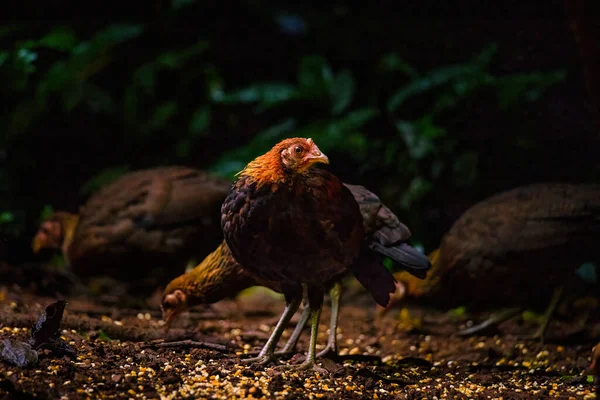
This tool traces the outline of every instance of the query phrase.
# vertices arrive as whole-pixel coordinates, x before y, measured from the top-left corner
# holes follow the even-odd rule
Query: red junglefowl
[[[332,173],[312,167],[317,163],[329,163],[328,159],[311,139],[294,138],[282,141],[265,154],[254,159],[240,172],[222,206],[222,227],[225,239],[235,259],[252,275],[269,287],[280,287],[286,301],[286,307],[277,325],[258,357],[243,361],[264,364],[273,359],[274,350],[283,331],[303,299],[312,320],[310,342],[306,360],[298,369],[315,368],[315,346],[324,293],[347,272],[351,272],[371,294],[378,304],[385,306],[396,289],[394,277],[383,265],[366,238],[360,209],[350,190]],[[422,270],[428,268],[428,264],[413,268],[422,276]]]
[[[433,266],[425,280],[417,280],[402,271],[394,276],[400,282],[399,295],[394,296],[394,302],[404,297],[451,307],[464,305],[475,308],[514,307],[494,316],[481,324],[460,333],[473,334],[518,314],[526,307],[547,307],[543,322],[534,337],[543,340],[544,333],[562,294],[564,285],[574,274],[575,270],[585,262],[600,260],[600,185],[586,184],[548,184],[523,186],[491,196],[467,210],[443,237],[440,247],[429,256]],[[552,299],[548,307],[548,298]]]
[[[183,271],[187,261],[203,259],[222,239],[220,224],[220,207],[230,186],[229,182],[194,169],[183,167],[162,167],[129,173],[102,188],[91,196],[78,215],[64,212],[56,212],[42,223],[33,241],[32,247],[36,253],[43,248],[54,248],[61,249],[66,262],[78,277],[91,277],[101,275],[130,282],[141,288],[154,289],[153,285],[166,279],[170,279]]]
[[[262,282],[244,271],[241,265],[235,261],[227,245],[224,241],[220,246],[195,268],[170,282],[164,291],[162,307],[164,319],[168,327],[176,316],[191,306],[217,302],[225,298],[234,296],[243,289],[256,285],[266,286],[280,293],[282,288],[268,281]],[[349,189],[359,206],[367,239],[370,245],[377,253],[391,257],[392,261],[402,266],[407,265],[415,275],[424,277],[430,265],[426,256],[409,246],[406,242],[411,236],[409,229],[399,221],[395,214],[381,202],[377,196],[362,186],[343,184]],[[335,357],[338,349],[336,335],[342,286],[335,284],[330,291],[332,306],[330,328],[327,346],[316,357],[330,356]],[[310,309],[306,307],[294,332],[280,353],[286,354],[294,350],[301,331],[308,319]]]

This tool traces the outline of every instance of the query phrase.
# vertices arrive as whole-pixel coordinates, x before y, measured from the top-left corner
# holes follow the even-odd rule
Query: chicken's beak
[[[313,144],[312,148],[309,154],[305,157],[306,161],[310,164],[318,163],[329,164],[329,160],[327,156],[323,153],[321,152],[317,146]]]

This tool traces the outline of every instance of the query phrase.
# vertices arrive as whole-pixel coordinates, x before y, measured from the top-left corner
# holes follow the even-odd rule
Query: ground
[[[396,308],[377,321],[375,304],[347,295],[342,312],[338,337],[342,355],[379,355],[382,361],[322,361],[321,365],[327,372],[287,372],[268,367],[248,367],[239,364],[240,354],[257,351],[266,339],[283,306],[279,299],[254,292],[236,300],[225,300],[208,309],[200,309],[183,315],[167,335],[158,309],[138,310],[109,306],[98,300],[70,298],[61,325],[62,335],[78,352],[77,359],[57,358],[47,350],[40,351],[39,364],[23,370],[0,361],[0,399],[36,398],[45,399],[128,398],[234,398],[413,399],[522,399],[526,398],[595,399],[589,378],[590,350],[598,338],[599,324],[590,322],[578,327],[579,319],[560,318],[552,324],[550,334],[544,344],[523,338],[535,329],[535,322],[521,318],[502,324],[497,332],[470,338],[457,337],[453,332],[464,326],[467,316],[415,307],[402,311]],[[57,298],[35,296],[14,287],[5,287],[0,296],[0,340],[7,338],[26,340],[32,325],[44,308]],[[208,345],[162,347],[162,342],[189,339]],[[320,330],[320,346],[326,342],[329,311],[326,303]],[[304,331],[298,350],[305,350],[308,331]],[[303,358],[299,354],[285,362],[298,363]],[[484,314],[470,317],[482,318]]]

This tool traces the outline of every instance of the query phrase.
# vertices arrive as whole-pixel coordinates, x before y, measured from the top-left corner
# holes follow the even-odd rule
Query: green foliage
[[[464,318],[466,316],[467,312],[467,307],[463,306],[459,306],[459,307],[449,310],[448,309],[448,314],[451,318],[455,320]]]
[[[52,206],[46,203],[42,209],[42,210],[38,219],[39,224],[40,223],[48,219],[54,212],[54,210]]]
[[[437,188],[470,190],[482,184],[480,171],[485,161],[484,144],[475,142],[465,133],[475,105],[486,104],[495,119],[512,119],[515,110],[540,99],[547,89],[560,82],[566,74],[556,71],[497,75],[494,70],[498,47],[492,43],[461,63],[443,63],[426,70],[393,40],[377,45],[383,56],[370,60],[356,43],[357,33],[353,30],[322,34],[330,22],[330,12],[297,15],[309,36],[303,37],[299,49],[284,48],[265,58],[264,48],[287,39],[266,29],[258,39],[238,44],[200,25],[192,36],[179,17],[201,6],[196,0],[174,0],[160,5],[161,23],[113,23],[85,26],[68,22],[47,26],[6,24],[0,28],[0,76],[4,83],[2,92],[9,107],[1,116],[0,159],[5,148],[14,153],[10,172],[0,171],[0,193],[7,204],[1,204],[0,226],[22,232],[27,220],[21,208],[35,216],[45,202],[66,201],[65,196],[43,199],[48,194],[35,192],[36,180],[43,182],[56,177],[65,182],[58,190],[82,199],[126,172],[144,167],[169,164],[185,164],[207,169],[231,179],[245,164],[283,138],[294,136],[312,137],[332,160],[332,165],[348,183],[366,183],[395,211],[404,211],[402,217],[418,239],[425,243],[426,230],[419,234],[419,207],[435,197]],[[63,152],[39,161],[46,149],[32,151],[29,142],[55,135],[60,129],[68,133],[58,148]],[[266,20],[278,23],[282,11],[252,4],[247,7],[260,18],[248,18],[249,30],[262,29]],[[499,139],[528,149],[540,145],[524,128]],[[380,39],[389,37],[389,26],[381,26]],[[278,66],[266,73],[261,69],[273,65]]]

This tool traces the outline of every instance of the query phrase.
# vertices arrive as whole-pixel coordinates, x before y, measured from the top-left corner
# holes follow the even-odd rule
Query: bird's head
[[[78,215],[64,212],[56,212],[49,217],[49,218],[42,222],[32,241],[32,251],[36,254],[43,249],[60,249],[68,236],[72,235],[78,222]]]
[[[276,147],[280,157],[281,163],[286,170],[301,173],[317,163],[329,164],[329,158],[323,153],[320,150],[311,138],[292,138],[280,142]]]
[[[256,158],[247,165],[239,174],[246,175],[263,184],[281,182],[291,175],[305,173],[313,164],[320,163],[328,164],[330,159],[321,151],[311,138],[290,138],[282,141],[277,144],[268,152]]]
[[[168,330],[175,319],[181,312],[185,311],[188,307],[188,303],[187,296],[182,289],[177,289],[171,290],[168,286],[163,296],[161,307],[163,318],[166,324],[166,329]]]

